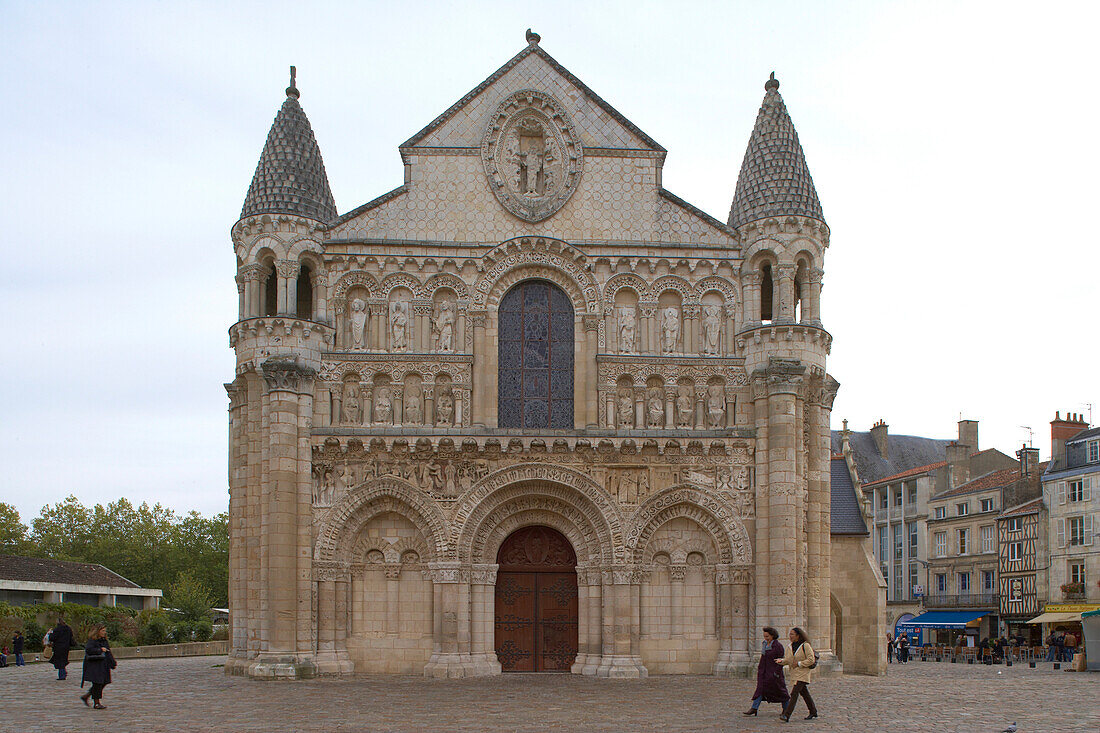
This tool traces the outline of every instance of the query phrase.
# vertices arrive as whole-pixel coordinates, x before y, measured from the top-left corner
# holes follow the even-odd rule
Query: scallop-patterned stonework
[[[571,120],[560,104],[550,95],[534,90],[522,90],[507,97],[490,119],[481,147],[483,164],[493,193],[506,209],[523,220],[537,222],[547,218],[559,210],[570,198],[579,184],[583,165],[583,148]]]

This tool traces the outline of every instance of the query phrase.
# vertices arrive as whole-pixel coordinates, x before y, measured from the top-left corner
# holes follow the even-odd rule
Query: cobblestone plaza
[[[518,674],[459,680],[435,680],[418,675],[398,676],[363,675],[339,679],[260,683],[222,674],[223,656],[156,660],[122,660],[103,698],[108,710],[94,711],[80,705],[78,673],[59,683],[46,664],[0,670],[4,729],[21,732],[70,730],[155,731],[546,731],[752,731],[797,729],[820,731],[921,731],[998,732],[1015,720],[1021,733],[1100,730],[1099,676],[1015,665],[1011,668],[914,662],[904,667],[892,664],[886,677],[846,676],[811,683],[822,718],[805,722],[801,703],[788,727],[778,721],[779,706],[764,705],[759,718],[742,717],[756,681],[705,676],[655,676],[640,680],[603,680],[564,674]]]

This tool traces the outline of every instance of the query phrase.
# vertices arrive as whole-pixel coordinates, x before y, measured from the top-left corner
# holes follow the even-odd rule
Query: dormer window
[[[1100,440],[1093,440],[1088,443],[1087,448],[1088,462],[1091,463],[1100,462]]]

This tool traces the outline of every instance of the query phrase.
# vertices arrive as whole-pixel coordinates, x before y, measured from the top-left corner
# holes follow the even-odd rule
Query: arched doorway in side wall
[[[546,526],[528,526],[514,532],[502,543],[497,556],[498,570],[495,592],[495,650],[504,672],[569,672],[578,652],[578,602],[575,552],[569,542],[560,532]]]

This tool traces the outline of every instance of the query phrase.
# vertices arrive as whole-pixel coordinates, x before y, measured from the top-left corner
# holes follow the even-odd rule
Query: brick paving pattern
[[[79,703],[79,664],[72,667],[69,681],[55,681],[52,667],[40,664],[0,670],[0,728],[22,732],[72,730],[149,731],[327,731],[759,731],[763,730],[997,732],[1016,720],[1022,733],[1100,730],[1100,675],[1038,669],[923,663],[892,667],[884,678],[852,676],[814,682],[811,687],[823,717],[807,722],[802,702],[788,726],[778,721],[779,706],[764,704],[759,718],[744,718],[739,712],[747,708],[755,681],[701,676],[661,676],[639,681],[584,678],[570,675],[515,675],[467,680],[434,680],[413,676],[360,676],[348,679],[294,682],[257,682],[223,675],[221,657],[121,661],[103,700],[109,709],[95,712]]]

